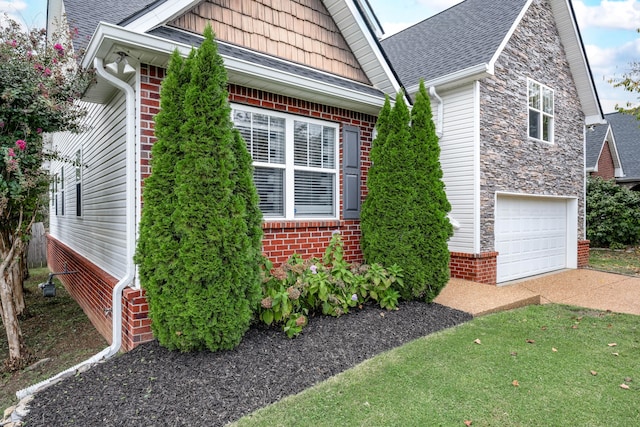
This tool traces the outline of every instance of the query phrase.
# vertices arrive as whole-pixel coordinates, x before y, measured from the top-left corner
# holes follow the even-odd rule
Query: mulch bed
[[[171,426],[224,425],[286,396],[297,393],[378,354],[417,338],[470,320],[472,315],[436,304],[401,303],[398,311],[387,311],[371,306],[338,318],[324,317],[311,318],[309,324],[298,338],[288,339],[281,330],[257,326],[251,328],[235,350],[214,353],[208,352],[184,353],[168,351],[154,342],[144,344],[129,352],[97,365],[86,372],[58,383],[38,393],[30,406],[30,413],[24,420],[28,426],[58,426],[71,425],[94,426]]]

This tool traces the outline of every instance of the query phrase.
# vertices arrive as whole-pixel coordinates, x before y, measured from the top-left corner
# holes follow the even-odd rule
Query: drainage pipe
[[[429,89],[429,94],[433,97],[438,101],[438,110],[436,126],[436,135],[441,139],[443,132],[443,101],[441,97],[437,94],[435,86],[431,86]]]
[[[98,75],[103,78],[114,87],[123,91],[126,97],[126,257],[127,263],[125,276],[114,286],[112,293],[112,338],[111,345],[95,355],[84,361],[46,380],[16,392],[17,399],[21,399],[34,393],[58,381],[100,361],[110,358],[119,351],[122,343],[122,294],[125,288],[133,282],[135,275],[135,266],[133,260],[136,242],[135,230],[136,210],[136,185],[135,172],[136,168],[135,109],[135,92],[129,84],[108,73],[104,69],[102,58],[94,58],[94,67]]]

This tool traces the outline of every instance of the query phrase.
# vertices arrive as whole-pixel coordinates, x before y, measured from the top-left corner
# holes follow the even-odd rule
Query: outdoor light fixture
[[[113,61],[108,64],[104,67],[113,74],[118,74],[119,72],[120,64],[124,64],[122,72],[126,75],[126,74],[130,74],[135,72],[135,68],[134,68],[128,63],[127,56],[126,52],[119,51],[121,52],[117,52],[118,57]]]

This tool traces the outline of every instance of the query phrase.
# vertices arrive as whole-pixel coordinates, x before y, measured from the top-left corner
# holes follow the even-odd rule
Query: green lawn
[[[640,317],[554,305],[534,306],[477,318],[466,324],[420,339],[381,355],[299,394],[262,409],[234,424],[241,426],[462,426],[469,422],[474,426],[623,426],[640,425]],[[296,380],[283,376],[282,381]]]
[[[623,274],[640,276],[640,247],[634,249],[622,250],[600,249],[591,249],[589,261],[590,267],[595,269]]]

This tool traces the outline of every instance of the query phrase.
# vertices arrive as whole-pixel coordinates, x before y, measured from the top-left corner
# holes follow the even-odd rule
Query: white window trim
[[[555,90],[531,78],[527,78],[526,94],[527,122],[527,137],[532,140],[553,145],[555,140]],[[546,116],[551,118],[551,125],[549,142],[541,138],[537,138],[530,136],[529,132],[530,126],[530,110],[533,110],[539,113],[541,119]],[[529,104],[529,88],[531,82],[539,85],[541,93],[540,94],[540,109],[532,108]],[[553,104],[553,109],[552,114],[544,113],[544,103],[543,94],[545,88],[551,91]],[[543,124],[542,122],[539,124],[540,128],[540,135],[544,135]]]
[[[241,110],[259,114],[264,114],[285,119],[285,161],[283,165],[271,163],[253,162],[253,167],[281,168],[285,170],[284,185],[284,197],[285,213],[284,217],[276,216],[264,216],[264,221],[317,221],[338,220],[340,215],[340,158],[339,153],[341,140],[339,123],[316,119],[311,117],[282,112],[275,110],[254,107],[243,104],[230,103],[232,110]],[[294,165],[294,124],[296,120],[327,127],[335,128],[335,138],[334,151],[335,161],[333,169],[298,166]],[[334,173],[334,199],[333,204],[334,216],[295,216],[295,193],[294,178],[295,170],[328,173]]]

